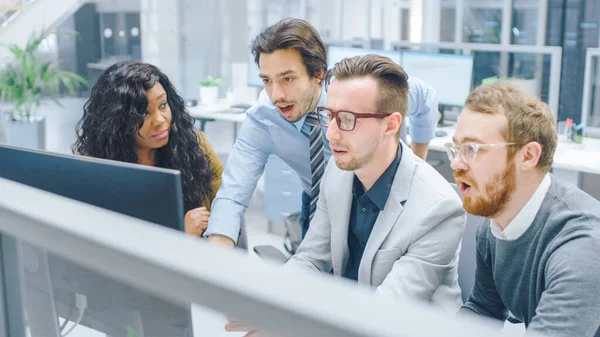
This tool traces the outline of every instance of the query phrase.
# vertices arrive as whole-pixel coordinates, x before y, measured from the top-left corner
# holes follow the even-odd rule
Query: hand
[[[184,229],[186,233],[197,236],[201,236],[206,230],[208,226],[208,221],[210,214],[206,207],[201,207],[190,210],[186,213],[184,219]]]

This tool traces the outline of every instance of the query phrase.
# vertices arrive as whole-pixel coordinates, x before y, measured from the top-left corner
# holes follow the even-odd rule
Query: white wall
[[[367,34],[368,32],[368,14],[370,10],[369,1],[361,0],[345,0],[341,2],[343,7],[342,30],[342,39],[346,40],[350,40],[355,38],[364,39],[368,38]]]
[[[96,8],[99,13],[108,12],[139,12],[141,9],[141,0],[91,0],[85,2],[96,3]]]
[[[160,0],[141,0],[140,17],[140,24],[142,33],[141,38],[142,60],[157,66],[168,76],[171,81],[177,88],[181,88],[180,64],[181,64],[180,7],[181,0],[172,0],[168,1]]]

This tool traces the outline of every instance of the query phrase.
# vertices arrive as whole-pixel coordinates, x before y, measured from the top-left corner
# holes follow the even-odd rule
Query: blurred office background
[[[70,95],[63,87],[56,98],[62,105],[46,101],[37,111],[46,119],[40,148],[57,153],[71,153],[70,146],[75,140],[74,128],[82,113],[82,108],[99,74],[114,63],[123,60],[140,60],[157,65],[165,72],[193,108],[202,109],[198,84],[209,75],[224,79],[219,89],[219,104],[229,106],[240,105],[239,111],[256,99],[261,89],[249,51],[250,42],[261,30],[286,17],[303,18],[316,27],[327,46],[344,54],[351,48],[396,52],[400,55],[446,55],[469,58],[469,69],[439,74],[449,91],[453,82],[468,83],[465,91],[440,103],[440,110],[447,122],[455,121],[460,109],[460,104],[470,89],[486,81],[497,79],[513,80],[548,102],[554,104],[558,122],[571,118],[574,124],[583,124],[588,137],[600,137],[600,52],[593,48],[600,48],[600,2],[595,0],[172,0],[0,0],[0,43],[23,45],[31,35],[42,28],[57,30],[39,48],[40,57],[54,61],[61,69],[74,72],[87,80],[88,84]],[[290,170],[278,158],[271,158],[246,216],[251,245],[269,244],[283,250],[284,218],[299,210],[300,186],[296,177],[283,174]],[[221,157],[225,162],[240,123],[207,117],[198,119],[198,128],[202,128]],[[575,181],[596,198],[600,198],[600,180],[596,174],[584,171],[576,173]],[[429,162],[450,180],[451,174],[445,152],[431,150]],[[84,327],[76,329],[72,336],[104,336]],[[0,67],[11,59],[8,51],[0,48]],[[7,115],[12,109],[10,101],[0,104],[0,115]],[[408,68],[406,72],[427,75],[422,69]],[[86,326],[102,327],[102,317]],[[141,320],[134,317],[127,320],[133,324]]]

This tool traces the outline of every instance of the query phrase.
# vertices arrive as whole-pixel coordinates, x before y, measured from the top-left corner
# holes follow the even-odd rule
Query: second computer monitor
[[[184,210],[180,172],[179,171],[80,156],[63,155],[47,152],[22,149],[0,145],[0,177],[11,180],[56,194],[177,230],[183,231],[183,214]]]

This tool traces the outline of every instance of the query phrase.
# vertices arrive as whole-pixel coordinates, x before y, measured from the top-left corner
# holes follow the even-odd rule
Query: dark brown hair
[[[403,68],[395,63],[390,59],[383,56],[372,54],[361,56],[357,56],[350,58],[346,58],[335,65],[328,77],[329,82],[333,78],[340,80],[362,77],[372,77],[378,82],[377,112],[388,113],[399,112],[404,119],[407,111],[408,101],[408,77]]]
[[[315,78],[320,71],[323,76],[327,67],[326,50],[324,44],[315,28],[303,19],[284,19],[262,31],[255,39],[252,44],[252,52],[254,56],[256,65],[259,65],[260,54],[263,53],[269,54],[281,49],[296,49],[301,55],[303,62],[310,77]]]
[[[530,95],[513,85],[501,82],[496,82],[491,84],[479,86],[470,93],[465,102],[464,107],[474,112],[505,115],[509,124],[500,131],[507,142],[513,142],[522,146],[509,147],[509,158],[513,157],[520,148],[530,142],[538,142],[542,147],[542,152],[537,167],[543,172],[548,172],[552,166],[553,158],[557,142],[557,132],[554,117],[548,105],[536,97]]]

